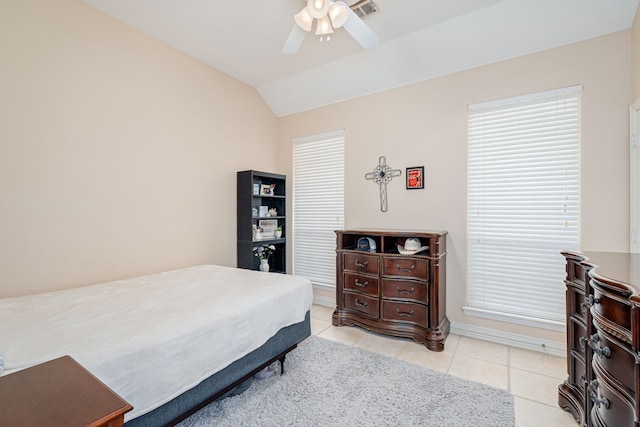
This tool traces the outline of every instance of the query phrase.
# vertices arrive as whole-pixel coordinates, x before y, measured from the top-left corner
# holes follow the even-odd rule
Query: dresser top
[[[640,254],[632,253],[610,252],[597,252],[586,251],[574,254],[585,259],[581,263],[594,267],[591,274],[613,285],[619,284],[631,288],[628,290],[635,294],[640,294]]]
[[[445,235],[449,232],[442,230],[423,230],[419,231],[415,230],[391,229],[368,229],[365,228],[361,229],[354,229],[336,230],[336,233],[351,234],[361,234],[373,236],[377,235],[392,236],[407,236],[426,237],[432,235],[438,235],[440,236]]]

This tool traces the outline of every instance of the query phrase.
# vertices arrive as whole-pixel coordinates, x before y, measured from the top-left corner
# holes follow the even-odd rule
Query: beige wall
[[[631,73],[632,77],[631,81],[632,89],[632,101],[638,100],[640,97],[640,7],[637,7],[636,13],[631,31]]]
[[[276,152],[263,147],[276,147],[277,120],[255,90],[191,58],[145,36],[76,0],[0,0],[0,297],[83,285],[201,263],[235,266],[235,171],[250,168],[276,171]]]
[[[467,106],[474,103],[578,84],[583,85],[581,139],[582,197],[582,250],[623,251],[628,250],[628,109],[630,101],[630,39],[628,30],[583,42],[426,81],[279,119],[280,167],[291,175],[291,138],[344,128],[346,137],[345,222],[348,228],[416,229],[440,229],[449,230],[447,264],[447,313],[452,321],[562,341],[564,335],[465,316],[462,309],[466,302],[466,192]],[[364,174],[372,170],[381,155],[385,155],[390,167],[403,169],[410,166],[425,165],[426,189],[406,191],[403,178],[395,179],[388,186],[388,213],[379,212],[378,186],[364,179]]]

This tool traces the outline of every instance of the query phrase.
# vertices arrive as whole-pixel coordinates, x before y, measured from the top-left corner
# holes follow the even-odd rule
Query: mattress
[[[0,299],[0,354],[5,362],[4,375],[66,354],[70,355],[135,407],[124,419],[129,420],[148,412],[168,401],[261,346],[282,328],[303,321],[312,303],[312,284],[303,277],[254,271],[213,265],[202,265],[167,272],[73,289],[19,297]]]

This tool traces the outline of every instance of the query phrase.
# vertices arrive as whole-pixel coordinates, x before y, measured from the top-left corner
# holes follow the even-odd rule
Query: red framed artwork
[[[419,166],[417,167],[410,167],[406,168],[406,189],[424,189],[424,166]]]

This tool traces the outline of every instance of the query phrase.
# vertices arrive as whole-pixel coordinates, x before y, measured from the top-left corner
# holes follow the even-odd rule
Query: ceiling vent
[[[357,16],[363,19],[375,13],[379,10],[378,6],[371,0],[361,0],[350,6],[351,9],[355,12]]]

